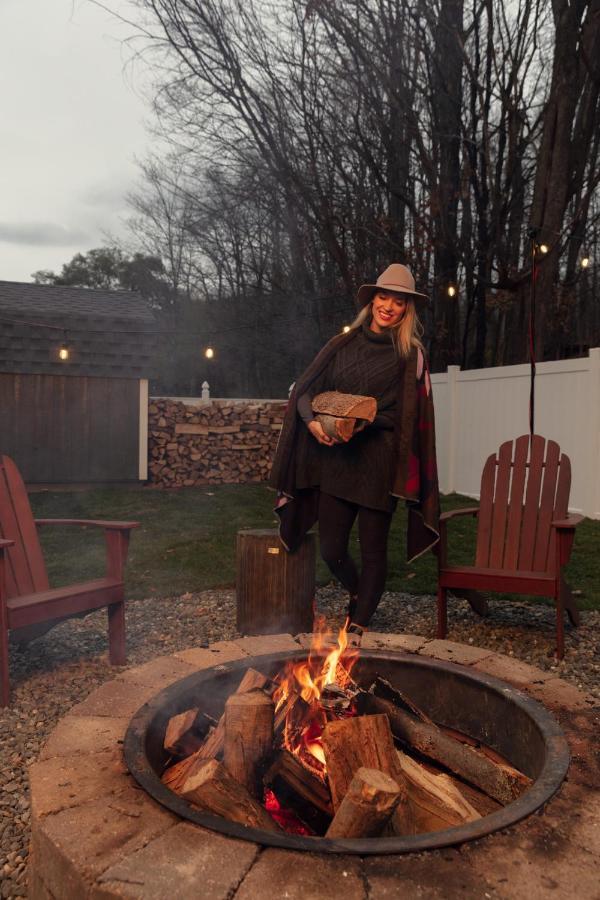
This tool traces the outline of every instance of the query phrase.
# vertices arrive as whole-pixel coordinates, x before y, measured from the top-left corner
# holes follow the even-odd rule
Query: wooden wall
[[[26,483],[91,483],[139,480],[139,439],[140,393],[139,379],[0,373],[0,453],[7,454],[15,460]]]

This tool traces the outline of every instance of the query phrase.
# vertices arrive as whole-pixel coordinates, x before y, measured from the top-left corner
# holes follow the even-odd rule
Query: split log
[[[431,725],[435,724],[424,712],[421,708],[416,705],[410,698],[399,689],[391,685],[389,681],[378,676],[374,681],[368,691],[376,696],[392,702],[395,706],[413,714],[418,719]]]
[[[394,736],[408,746],[413,748],[425,757],[439,762],[446,768],[477,787],[495,800],[505,805],[517,798],[532,783],[529,778],[515,769],[508,770],[498,765],[487,757],[447,735],[437,726],[421,721],[412,713],[398,707],[388,700],[366,692],[360,694],[358,700],[360,712],[385,714],[389,719]]]
[[[164,748],[171,756],[186,757],[197,751],[204,741],[204,736],[213,719],[200,711],[196,708],[192,708],[171,718],[167,724],[164,741]]]
[[[274,740],[280,738],[284,731],[286,720],[290,717],[294,719],[301,719],[308,713],[309,705],[298,693],[290,692],[279,708],[275,711],[274,726]]]
[[[223,714],[215,727],[210,729],[202,745],[199,749],[203,758],[208,759],[220,756],[223,752],[225,728],[225,714]],[[235,694],[240,694],[247,693],[253,690],[262,689],[270,689],[272,685],[271,679],[254,669],[249,667],[244,674]]]
[[[430,760],[420,756],[417,760],[420,766],[433,775],[444,774],[467,801],[482,817],[497,811],[504,806],[473,785],[463,780],[440,765]]]
[[[377,769],[396,781],[401,791],[400,800],[393,814],[390,824],[394,834],[407,834],[408,826],[406,818],[408,813],[405,780],[397,755],[387,715],[364,715],[330,722],[323,729],[321,740],[326,762],[327,772],[334,810],[337,812],[356,772],[362,767]]]
[[[309,771],[298,759],[294,754],[284,749],[278,753],[274,761],[265,775],[264,782],[274,787],[279,779],[295,794],[308,804],[316,808],[329,817],[333,816],[333,807],[329,788],[320,778]]]
[[[225,710],[225,725],[223,761],[229,773],[257,799],[262,797],[262,767],[267,756],[272,751],[273,737],[274,703],[262,690],[255,690],[247,693],[234,694],[227,699]]]
[[[205,760],[199,768],[185,780],[181,792],[181,796],[208,812],[226,819],[246,826],[274,832],[281,830],[267,812],[227,770],[222,762],[215,760]]]
[[[166,769],[161,778],[162,783],[171,790],[176,793],[180,793],[183,785],[188,777],[206,761],[201,749]]]
[[[362,767],[357,770],[341,803],[325,835],[328,838],[350,838],[373,837],[379,835],[393,814],[402,796],[401,788],[389,775],[374,769]]]
[[[448,776],[442,773],[433,774],[404,753],[397,751],[398,758],[405,777],[409,811],[408,820],[411,833],[418,834],[442,830],[479,819],[480,815],[466,799]]]
[[[334,810],[338,810],[356,772],[362,767],[377,769],[394,778],[402,786],[404,781],[394,745],[389,723],[385,715],[366,715],[328,722],[323,730],[321,739],[326,761],[327,772]]]

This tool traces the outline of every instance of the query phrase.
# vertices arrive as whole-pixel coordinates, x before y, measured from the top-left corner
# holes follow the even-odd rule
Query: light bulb
[[[350,330],[350,326],[346,325],[344,325],[342,331],[343,329],[343,333],[348,333]]]
[[[205,354],[204,354],[207,359],[212,359],[214,356],[214,350],[209,347],[205,349]]]
[[[447,289],[447,293],[449,297],[453,298],[456,294],[456,289],[454,285],[449,285]]]
[[[543,243],[539,245],[539,249],[540,253],[545,254],[549,253],[549,247],[547,244]]]
[[[588,256],[586,255],[581,259],[581,263],[580,264],[583,269],[588,268],[590,264],[590,260]]]
[[[59,354],[58,354],[61,361],[65,361],[68,360],[69,356],[69,352],[68,348],[64,345],[63,344],[59,350]]]

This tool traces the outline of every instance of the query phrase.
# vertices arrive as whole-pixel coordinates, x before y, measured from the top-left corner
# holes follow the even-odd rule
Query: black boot
[[[358,595],[354,595],[350,594],[349,599],[348,605],[346,611],[346,616],[349,622],[353,622],[356,611],[358,599]]]

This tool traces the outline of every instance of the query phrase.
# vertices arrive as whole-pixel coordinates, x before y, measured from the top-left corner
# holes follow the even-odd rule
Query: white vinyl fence
[[[457,366],[449,367],[447,373],[432,375],[436,421],[436,437],[440,487],[443,493],[455,492],[478,498],[481,472],[486,458],[507,440],[529,432],[529,406],[530,366],[524,365],[463,371]],[[595,348],[584,358],[537,364],[535,387],[535,431],[546,438],[555,440],[571,459],[572,469],[571,510],[600,520],[600,348]]]

